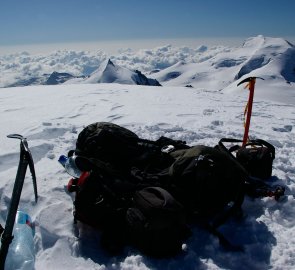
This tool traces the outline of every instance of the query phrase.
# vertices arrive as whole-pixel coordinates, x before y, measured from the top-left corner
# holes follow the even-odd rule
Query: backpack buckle
[[[71,193],[77,191],[78,191],[78,179],[76,178],[71,178],[68,183],[67,186],[67,190]]]
[[[167,146],[163,146],[161,149],[161,152],[164,153],[168,153],[172,152],[175,148],[173,145],[165,145]]]

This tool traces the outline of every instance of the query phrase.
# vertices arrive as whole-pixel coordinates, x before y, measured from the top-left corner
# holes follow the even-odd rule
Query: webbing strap
[[[253,140],[249,140],[247,144],[242,147],[253,146],[253,147],[258,146],[264,146],[268,148],[271,152],[274,160],[275,156],[275,148],[273,145],[266,141],[262,139],[251,139]],[[243,141],[241,140],[230,138],[223,138],[219,141],[219,145],[221,145],[223,149],[227,151],[228,152],[233,152],[237,150],[243,146],[237,147],[239,146],[234,146],[228,149],[225,147],[223,143],[240,143]]]
[[[224,138],[220,140],[218,144],[220,150],[224,151],[223,152],[228,154],[231,159],[235,164],[241,171],[244,175],[246,179],[247,178],[249,177],[249,174],[245,168],[240,164],[232,153],[223,143],[226,142],[243,142],[240,140],[228,138]]]

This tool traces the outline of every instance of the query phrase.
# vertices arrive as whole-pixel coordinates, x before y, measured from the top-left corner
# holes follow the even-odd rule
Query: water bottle
[[[80,169],[77,166],[75,162],[76,156],[70,156],[69,158],[64,155],[61,155],[58,160],[60,164],[64,167],[67,172],[67,173],[76,178],[80,178],[80,177],[82,173]]]
[[[32,221],[29,215],[22,211],[18,211],[16,217],[13,233],[13,239],[9,247],[9,248],[5,263],[5,270],[32,270],[36,268],[34,266],[35,262],[34,237],[34,230]]]

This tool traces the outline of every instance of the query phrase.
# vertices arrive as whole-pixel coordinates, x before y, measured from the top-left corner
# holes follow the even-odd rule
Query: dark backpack
[[[216,148],[201,145],[197,145],[187,150],[179,150],[170,154],[176,159],[169,169],[169,174],[173,180],[173,184],[177,187],[177,192],[180,199],[188,209],[201,215],[208,216],[215,214],[221,211],[225,206],[231,202],[241,206],[244,196],[244,192],[245,174],[231,159],[228,154]]]
[[[146,253],[161,256],[173,255],[181,250],[181,246],[188,234],[188,230],[185,224],[185,216],[183,207],[166,189],[152,186],[156,185],[160,186],[158,173],[171,164],[174,160],[170,155],[161,149],[167,145],[175,149],[188,148],[184,142],[162,137],[155,141],[141,139],[135,134],[127,129],[111,123],[100,122],[92,124],[83,129],[78,136],[75,150],[69,152],[69,155],[77,154],[76,163],[81,170],[90,172],[90,174],[83,175],[78,179],[71,179],[68,186],[68,190],[76,193],[74,203],[74,219],[103,230],[102,244],[113,253],[123,245],[130,242]],[[135,170],[147,173],[157,175],[157,181],[145,178],[141,179],[134,175]]]
[[[272,167],[273,161],[275,157],[275,150],[274,146],[267,142],[261,139],[251,140],[244,146],[238,145],[233,145],[228,148],[223,143],[239,143],[243,142],[240,140],[229,138],[224,138],[219,141],[218,148],[225,152],[229,154],[232,159],[241,169],[247,175],[245,183],[245,193],[249,196],[254,198],[263,197],[274,197],[277,201],[284,195],[285,191],[285,187],[281,185],[270,185],[265,181],[272,176]]]
[[[116,125],[112,123],[104,122],[97,122],[89,125],[80,132],[77,139],[75,153],[80,156],[90,157],[122,167],[129,166],[132,161],[138,158],[142,153],[141,149],[138,145],[138,141],[139,139],[137,135],[131,131],[123,127]]]
[[[237,144],[229,148],[229,152],[236,152],[236,158],[239,163],[246,169],[250,176],[265,180],[272,176],[272,169],[273,161],[275,158],[275,150],[274,146],[264,140],[260,139],[254,139],[256,140],[251,140],[243,146]],[[232,139],[228,138],[225,138],[220,141],[222,143],[241,143],[241,140]]]
[[[76,143],[76,148],[74,151],[77,155],[102,161],[111,165],[123,171],[129,170],[133,166],[143,169],[149,164],[154,163],[159,167],[159,164],[163,168],[168,166],[173,161],[169,155],[162,151],[162,148],[168,145],[176,149],[189,148],[184,141],[170,139],[162,136],[157,141],[153,141],[139,138],[135,133],[121,126],[107,122],[98,122],[89,125],[82,130],[79,134]]]
[[[78,179],[72,179],[67,187],[71,192],[76,191],[74,203],[74,219],[99,229],[103,232],[101,240],[101,244],[110,252],[114,254],[120,251],[127,244],[133,245],[145,253],[154,256],[171,256],[176,254],[181,251],[184,242],[190,234],[190,231],[186,225],[186,215],[184,207],[167,191],[160,187],[145,187],[143,185],[126,182],[126,180],[112,175],[108,169],[101,168],[98,172],[85,173]]]

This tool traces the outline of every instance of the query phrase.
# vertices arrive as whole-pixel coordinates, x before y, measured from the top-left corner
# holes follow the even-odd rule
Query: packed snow
[[[19,207],[30,214],[36,225],[35,241],[36,269],[109,269],[136,270],[157,269],[211,269],[295,269],[295,263],[295,196],[295,89],[292,70],[295,64],[284,57],[286,49],[288,55],[294,57],[293,46],[278,39],[267,39],[256,37],[245,42],[242,47],[229,49],[218,47],[211,49],[204,47],[195,49],[166,47],[132,55],[127,52],[117,58],[118,64],[127,66],[136,63],[150,71],[160,69],[155,75],[164,77],[170,72],[180,71],[180,76],[160,82],[164,87],[124,85],[114,83],[84,84],[43,85],[0,89],[1,128],[0,133],[0,201],[1,206],[0,223],[4,226],[19,160],[19,141],[7,138],[9,133],[19,133],[27,138],[34,159],[38,185],[39,201],[35,204],[31,176],[27,173]],[[263,139],[273,144],[277,150],[273,166],[273,177],[267,181],[271,184],[281,184],[286,186],[286,196],[278,202],[271,198],[256,199],[246,198],[243,207],[245,217],[242,221],[230,220],[220,228],[229,241],[244,247],[244,252],[232,252],[224,250],[215,237],[198,227],[192,227],[193,234],[184,245],[184,252],[173,258],[159,259],[148,257],[131,247],[126,247],[120,256],[112,257],[100,245],[100,232],[83,224],[74,225],[72,211],[73,196],[67,192],[65,187],[70,177],[57,162],[59,156],[74,148],[78,134],[86,125],[99,121],[109,121],[123,126],[133,131],[143,138],[156,139],[163,135],[171,138],[185,140],[189,145],[202,144],[214,147],[222,137],[243,138],[243,115],[249,91],[241,86],[237,87],[237,83],[246,77],[256,75],[266,80],[257,80],[250,129],[250,137]],[[75,55],[80,54],[86,58],[77,58],[77,64],[71,64],[75,57],[65,60],[67,53],[57,52],[64,59],[50,55],[40,57],[23,54],[1,57],[1,85],[11,84],[16,76],[22,76],[25,69],[32,71],[33,66],[42,72],[47,69],[69,72],[69,67],[81,74],[80,70],[90,68],[89,62],[94,61],[93,66],[107,59],[102,52],[100,61],[86,53],[69,53]],[[272,46],[281,58],[263,62],[239,78],[234,78],[255,56],[252,49],[256,48],[256,55],[266,54],[266,47]],[[205,78],[199,81],[195,79],[186,81],[189,71]],[[194,87],[184,87],[187,82]],[[140,59],[138,54],[145,56]],[[171,69],[164,72],[163,68]]]

